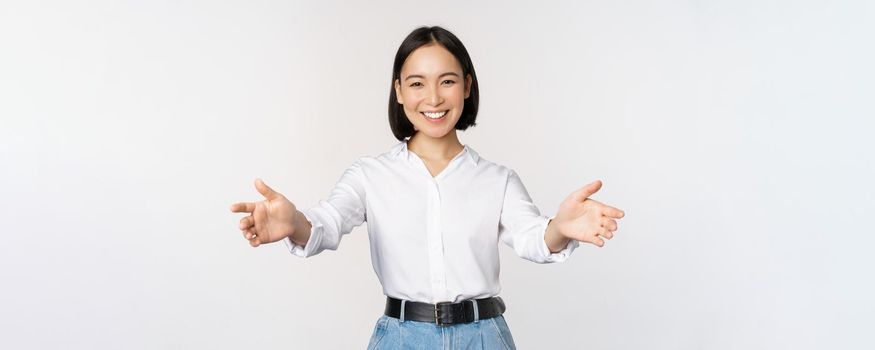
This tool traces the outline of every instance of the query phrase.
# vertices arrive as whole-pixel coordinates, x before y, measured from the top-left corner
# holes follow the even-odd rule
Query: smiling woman
[[[255,185],[267,201],[235,204],[231,211],[252,213],[241,220],[240,229],[252,246],[283,240],[293,255],[307,258],[327,249],[336,250],[342,237],[367,220],[372,262],[386,298],[385,313],[378,319],[368,349],[442,349],[448,347],[471,349],[514,349],[514,340],[503,316],[505,305],[500,294],[498,242],[504,242],[522,258],[538,263],[564,262],[583,240],[602,247],[605,239],[611,239],[624,212],[588,198],[602,186],[598,180],[568,195],[555,217],[542,216],[514,170],[482,158],[473,148],[460,142],[456,132],[475,125],[478,107],[478,83],[468,52],[456,36],[441,27],[424,27],[414,30],[401,44],[394,61],[389,103],[389,121],[394,135],[400,142],[385,153],[375,157],[362,157],[347,169],[328,198],[315,207],[299,211],[294,204],[259,180]]]

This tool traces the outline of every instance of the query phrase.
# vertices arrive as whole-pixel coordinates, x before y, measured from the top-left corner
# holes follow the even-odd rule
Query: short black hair
[[[390,91],[388,111],[388,115],[390,126],[395,137],[400,141],[412,136],[417,132],[406,116],[402,104],[398,103],[394,85],[395,81],[400,79],[401,70],[404,63],[410,54],[420,47],[434,43],[441,45],[449,51],[460,63],[462,69],[463,81],[469,74],[472,78],[469,96],[465,100],[462,113],[454,128],[458,130],[465,130],[469,127],[476,126],[476,118],[478,110],[479,98],[478,82],[471,58],[463,44],[453,33],[439,26],[423,26],[412,31],[401,44],[395,56]]]

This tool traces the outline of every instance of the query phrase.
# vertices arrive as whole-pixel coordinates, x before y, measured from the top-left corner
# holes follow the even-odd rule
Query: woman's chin
[[[418,128],[417,134],[423,134],[423,136],[427,136],[429,138],[438,139],[446,137],[449,134],[451,130],[438,129],[434,128]]]

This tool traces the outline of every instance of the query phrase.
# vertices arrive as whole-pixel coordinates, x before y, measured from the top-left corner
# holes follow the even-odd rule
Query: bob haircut
[[[472,79],[469,96],[465,100],[460,118],[455,125],[456,130],[465,130],[469,127],[476,126],[476,119],[479,101],[479,91],[477,77],[470,56],[461,41],[449,31],[438,26],[429,27],[425,26],[413,30],[402,42],[395,56],[390,91],[388,111],[388,116],[391,129],[395,137],[400,141],[412,136],[417,132],[411,122],[407,119],[402,104],[398,103],[394,86],[394,82],[400,79],[400,74],[403,64],[411,53],[420,47],[435,43],[445,47],[458,61],[462,69],[463,80],[470,74]]]

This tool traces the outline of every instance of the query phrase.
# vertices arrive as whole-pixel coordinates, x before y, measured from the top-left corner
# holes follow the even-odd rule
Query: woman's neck
[[[462,151],[464,147],[460,142],[455,131],[454,129],[442,138],[432,138],[419,131],[407,141],[408,150],[413,152],[421,158],[429,160],[442,160],[447,161],[451,160]]]

